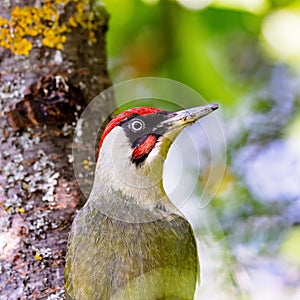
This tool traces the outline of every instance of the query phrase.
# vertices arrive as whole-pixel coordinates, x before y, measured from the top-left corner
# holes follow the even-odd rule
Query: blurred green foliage
[[[209,6],[202,10],[190,10],[181,6],[175,1],[159,1],[154,4],[147,4],[148,1],[134,0],[121,1],[113,0],[105,0],[105,4],[111,16],[110,21],[110,29],[108,33],[108,50],[112,77],[116,81],[143,76],[160,76],[174,79],[187,84],[199,92],[207,99],[217,99],[223,104],[234,105],[238,99],[256,84],[260,84],[262,80],[268,78],[272,61],[270,57],[264,55],[266,51],[262,35],[262,25],[266,16],[274,9],[288,4],[293,1],[269,1],[269,10],[259,14],[254,14],[244,9],[219,8],[215,5]]]

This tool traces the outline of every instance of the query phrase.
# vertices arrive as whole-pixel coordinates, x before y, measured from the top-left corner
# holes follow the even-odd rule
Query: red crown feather
[[[101,137],[98,148],[98,155],[99,157],[100,150],[104,140],[111,130],[117,126],[122,122],[127,119],[135,115],[144,116],[150,114],[154,114],[160,112],[165,112],[162,110],[157,108],[147,107],[135,107],[137,108],[132,108],[125,111],[116,116],[109,122],[104,131]]]

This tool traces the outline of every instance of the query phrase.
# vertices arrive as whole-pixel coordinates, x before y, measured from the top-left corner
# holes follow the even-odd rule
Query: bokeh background
[[[200,299],[300,299],[300,103],[300,1],[282,0],[179,0],[175,1],[157,0],[105,0],[104,3],[110,15],[109,29],[107,38],[110,75],[114,83],[137,77],[148,76],[166,77],[184,83],[197,91],[210,103],[220,103],[218,117],[221,121],[227,146],[226,155],[227,162],[222,184],[211,189],[215,196],[209,205],[201,208],[197,203],[201,189],[196,189],[188,208],[184,209],[195,229],[199,244],[202,268],[202,287],[197,294]],[[190,157],[189,168],[193,175],[197,174],[200,187],[207,175],[206,166],[193,165],[193,155],[186,155]],[[183,105],[188,108],[198,104],[183,98]],[[197,126],[190,128],[190,133],[196,135]],[[191,153],[186,142],[187,153]]]

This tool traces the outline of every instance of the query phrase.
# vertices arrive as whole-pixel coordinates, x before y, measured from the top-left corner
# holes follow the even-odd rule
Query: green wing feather
[[[199,267],[196,242],[189,222],[179,215],[173,214],[155,221],[144,223],[127,223],[110,218],[94,211],[90,214],[91,210],[84,207],[76,217],[74,221],[69,239],[69,245],[66,259],[65,280],[66,299],[87,300],[99,299],[103,300],[110,299],[129,299],[140,300],[169,299],[193,299],[197,280],[199,273]]]

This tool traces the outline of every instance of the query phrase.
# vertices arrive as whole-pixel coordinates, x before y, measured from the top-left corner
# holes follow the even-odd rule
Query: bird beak
[[[182,128],[186,126],[196,122],[196,121],[212,112],[218,108],[218,104],[210,104],[205,106],[201,106],[189,109],[176,112],[172,113],[169,114],[169,118],[160,123],[156,128],[158,129],[163,127],[167,128],[167,131],[172,131],[177,128]]]

